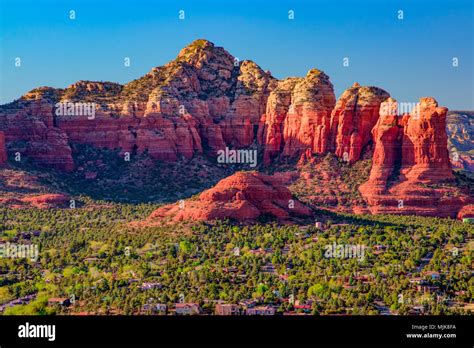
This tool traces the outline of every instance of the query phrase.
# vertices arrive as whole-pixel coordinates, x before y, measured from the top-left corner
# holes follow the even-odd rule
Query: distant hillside
[[[454,167],[471,171],[474,171],[474,111],[449,111],[447,118],[448,146],[452,163]],[[456,152],[458,156],[455,155]]]

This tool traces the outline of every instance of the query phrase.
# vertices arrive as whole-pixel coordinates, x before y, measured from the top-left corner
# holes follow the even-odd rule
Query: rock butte
[[[433,98],[421,98],[419,104],[419,112],[408,115],[398,116],[395,99],[390,98],[383,102],[380,108],[380,116],[372,132],[375,146],[371,171],[369,180],[360,186],[359,190],[369,205],[369,210],[373,213],[417,214],[422,215],[455,217],[462,207],[472,201],[470,197],[464,194],[451,195],[452,188],[440,188],[433,186],[454,180],[447,150],[446,121],[447,109],[439,106]],[[388,187],[389,177],[393,177],[394,183]]]
[[[287,222],[296,217],[311,217],[311,210],[307,207],[292,197],[291,193],[282,183],[281,178],[254,172],[238,172],[218,182],[213,188],[201,193],[197,199],[189,199],[181,203],[170,204],[159,208],[151,214],[146,223],[151,224],[164,221],[206,221],[218,219],[234,219],[242,222],[253,221],[266,215],[275,218],[281,222]]]
[[[118,149],[123,153],[147,153],[154,159],[165,161],[176,161],[181,158],[188,159],[198,155],[215,156],[218,150],[226,148],[242,148],[257,144],[262,148],[264,165],[269,166],[275,161],[285,159],[308,160],[315,154],[332,153],[350,163],[354,163],[373,150],[373,165],[369,180],[359,188],[372,213],[408,213],[455,217],[462,207],[473,200],[461,192],[453,198],[445,198],[449,189],[430,188],[429,185],[453,180],[447,149],[445,122],[447,108],[439,107],[433,98],[421,98],[419,115],[397,115],[395,111],[381,106],[390,96],[386,91],[375,87],[361,86],[357,83],[345,91],[337,101],[329,77],[321,70],[311,69],[305,77],[279,80],[250,60],[239,61],[222,48],[204,40],[197,40],[181,50],[176,59],[163,66],[154,68],[148,74],[124,85],[108,82],[80,81],[64,89],[41,87],[33,90],[12,103],[0,106],[0,131],[4,133],[8,151],[20,153],[36,163],[69,172],[74,170],[71,143],[87,144],[100,148]],[[55,104],[64,101],[90,103],[96,103],[95,118],[90,120],[85,116],[55,116]],[[0,163],[5,162],[5,146],[0,132]],[[405,211],[398,208],[398,200],[403,200]],[[387,185],[390,177],[397,179]]]

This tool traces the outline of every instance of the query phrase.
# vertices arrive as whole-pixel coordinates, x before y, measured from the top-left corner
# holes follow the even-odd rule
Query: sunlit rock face
[[[383,89],[355,84],[344,92],[337,100],[329,76],[317,69],[312,69],[303,77],[294,77],[278,80],[251,60],[240,61],[223,49],[206,40],[196,40],[181,50],[176,59],[163,66],[154,68],[147,74],[124,85],[110,82],[79,81],[63,89],[44,87],[36,88],[12,103],[0,106],[0,164],[6,164],[7,152],[17,154],[36,164],[68,172],[75,170],[72,144],[86,144],[96,147],[116,150],[121,154],[147,154],[153,159],[172,162],[204,156],[214,159],[226,148],[235,149],[258,148],[259,166],[268,167],[281,163],[310,163],[321,154],[333,153],[342,161],[350,165],[362,159],[372,158],[371,176],[359,189],[371,212],[418,213],[428,215],[454,216],[470,200],[464,193],[433,186],[454,180],[447,148],[446,119],[447,109],[439,106],[433,98],[421,98],[415,113],[399,115],[395,100]],[[403,201],[404,211],[399,210],[399,201]]]

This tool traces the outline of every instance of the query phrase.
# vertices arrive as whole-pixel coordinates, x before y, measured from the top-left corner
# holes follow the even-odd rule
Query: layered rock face
[[[0,132],[0,164],[2,164],[6,162],[7,160],[7,153],[5,140],[5,136],[3,132]]]
[[[71,150],[66,133],[54,126],[52,111],[52,105],[45,100],[41,99],[36,99],[17,102],[7,108],[0,108],[0,128],[5,135],[6,142],[10,144],[10,150],[14,153],[19,153],[21,161],[25,157],[39,164],[44,164],[65,171],[72,171],[74,167]]]
[[[453,184],[453,176],[448,156],[446,130],[446,108],[439,107],[436,101],[432,98],[421,98],[417,108],[409,114],[398,116],[396,100],[390,98],[380,106],[380,118],[372,131],[375,144],[372,167],[369,180],[360,186],[359,190],[367,202],[372,213],[414,214],[447,217],[455,217],[462,208],[472,202],[472,198],[468,193],[447,184]]]
[[[183,202],[167,205],[158,209],[151,214],[147,222],[151,224],[166,221],[204,221],[227,218],[242,221],[254,221],[260,217],[267,215],[277,219],[282,223],[293,217],[307,217],[311,215],[311,210],[297,200],[292,199],[291,193],[283,184],[280,178],[253,172],[238,172],[233,175],[222,180],[214,187],[201,193],[197,199],[190,199]]]
[[[41,195],[22,198],[21,202],[28,204],[32,206],[40,209],[53,208],[62,208],[66,207],[69,203],[70,197],[66,195],[62,194],[45,194]]]
[[[403,139],[402,174],[408,178],[406,179],[427,180],[434,182],[453,178],[447,147],[446,118],[447,108],[438,106],[437,102],[432,98],[421,98],[417,109],[408,118],[404,130]]]
[[[372,131],[373,140],[375,144],[369,181],[360,186],[360,190],[364,192],[380,193],[384,192],[389,178],[392,174],[395,167],[400,165],[402,129],[399,124],[398,107],[397,101],[393,98],[389,98],[380,105],[380,116]]]
[[[279,82],[268,98],[266,112],[262,119],[259,139],[261,144],[265,145],[264,156],[264,163],[268,165],[278,155],[292,158],[303,155],[315,153],[325,153],[328,148],[326,134],[330,126],[330,115],[335,103],[335,97],[332,85],[327,75],[316,69],[311,69],[305,78],[298,79],[294,78],[287,79]]]
[[[202,153],[213,156],[226,147],[235,148],[249,147],[256,142],[263,146],[263,161],[268,166],[276,158],[305,158],[332,151],[352,162],[359,159],[364,148],[370,142],[370,131],[377,120],[379,103],[389,95],[379,88],[355,85],[344,93],[336,104],[333,88],[328,76],[321,71],[312,68],[304,78],[290,78],[278,81],[252,61],[239,61],[222,48],[204,40],[197,40],[182,50],[176,59],[164,66],[152,69],[148,74],[123,86],[109,82],[80,81],[64,89],[41,87],[30,92],[17,101],[0,108],[0,129],[6,132],[8,142],[26,143],[27,149],[18,148],[19,152],[39,163],[65,170],[72,170],[73,165],[70,153],[70,143],[88,144],[99,148],[120,149],[122,153],[141,153],[147,151],[153,159],[175,161],[182,157],[188,159]],[[78,112],[76,104],[87,104],[93,113]],[[72,105],[72,109],[58,114],[58,107]]]
[[[389,94],[383,90],[375,87],[362,87],[356,82],[352,87],[346,90],[339,99],[331,115],[330,135],[329,146],[326,150],[334,151],[337,156],[351,163],[360,159],[364,148],[367,146],[372,139],[371,131],[379,118],[379,109],[382,102],[389,97]]]
[[[196,40],[180,52],[176,59],[163,66],[154,68],[145,76],[124,85],[108,82],[80,81],[64,89],[42,87],[33,90],[14,102],[0,107],[0,163],[4,162],[6,146],[2,146],[2,131],[10,152],[19,153],[21,158],[66,171],[74,171],[71,144],[87,144],[99,148],[117,149],[122,153],[139,154],[147,152],[151,158],[163,161],[176,161],[200,155],[215,157],[224,148],[256,148],[264,152],[258,156],[266,166],[289,159],[312,163],[317,154],[332,153],[351,165],[374,152],[370,177],[359,189],[372,212],[398,212],[398,201],[403,201],[407,211],[434,214],[438,211],[451,217],[468,199],[460,193],[453,196],[451,188],[442,189],[433,187],[453,179],[447,150],[446,123],[446,108],[439,107],[433,98],[421,98],[416,114],[398,116],[396,101],[380,88],[354,85],[345,91],[337,101],[329,77],[320,70],[311,69],[305,77],[277,80],[252,61],[239,61],[222,48],[204,40]],[[246,212],[251,215],[247,204],[242,203]],[[448,202],[444,196],[455,197]]]
[[[250,61],[240,62],[223,49],[205,40],[198,40],[183,49],[175,60],[162,67],[155,68],[148,74],[123,86],[116,83],[80,81],[63,90],[44,87],[33,90],[17,101],[0,108],[0,129],[6,133],[8,142],[26,142],[27,149],[18,148],[20,153],[42,164],[70,171],[73,167],[69,143],[87,144],[100,148],[119,149],[123,152],[140,153],[147,151],[151,157],[160,160],[175,161],[181,157],[188,159],[199,153],[214,155],[226,146],[237,148],[250,146],[256,139],[260,119],[265,110],[268,96],[276,81],[272,76]],[[78,114],[77,110],[57,115],[58,103],[68,104],[73,103],[94,103],[94,114]]]
[[[291,104],[291,97],[292,91],[300,79],[296,78],[289,78],[282,81],[278,81],[276,88],[271,92],[268,98],[265,114],[263,114],[259,125],[258,136],[259,143],[264,146],[264,163],[268,165],[272,160],[282,152],[284,145],[284,140],[283,140],[285,131],[284,126],[284,122]]]
[[[335,97],[332,86],[327,75],[317,69],[313,69],[308,72],[307,76],[296,84],[292,92],[292,99],[288,113],[284,123],[284,140],[285,144],[283,151],[283,156],[293,157],[309,149],[313,153],[322,153],[326,151],[327,144],[327,140],[324,136],[325,130],[329,127],[330,115],[335,103]]]

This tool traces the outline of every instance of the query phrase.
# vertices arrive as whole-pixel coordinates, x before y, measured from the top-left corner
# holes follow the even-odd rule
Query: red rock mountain
[[[291,193],[283,184],[281,178],[253,172],[238,172],[233,175],[222,180],[214,187],[201,193],[196,199],[190,199],[161,207],[152,213],[147,222],[148,224],[159,223],[163,221],[204,221],[227,218],[242,221],[253,221],[266,215],[277,219],[281,222],[289,221],[293,217],[307,217],[311,215],[311,210],[300,202],[293,199]]]
[[[439,107],[433,98],[421,98],[418,115],[398,115],[389,94],[380,88],[354,85],[345,91],[337,101],[329,77],[322,71],[312,68],[305,77],[279,80],[250,60],[240,61],[221,48],[205,40],[196,40],[180,52],[176,59],[163,66],[154,68],[147,75],[123,85],[109,82],[80,81],[64,89],[43,87],[32,90],[18,100],[0,107],[0,163],[5,161],[5,148],[2,144],[2,131],[9,153],[17,152],[33,162],[65,171],[74,171],[71,144],[87,144],[100,148],[114,149],[132,154],[147,152],[152,158],[163,161],[174,161],[201,156],[215,157],[218,151],[228,148],[258,148],[265,167],[286,159],[305,161],[317,154],[333,153],[350,165],[373,153],[373,164],[369,180],[361,186],[359,190],[373,213],[388,212],[453,216],[472,199],[460,192],[452,196],[452,189],[433,186],[454,181],[447,151],[446,122],[446,108]],[[398,209],[399,201],[403,201],[405,211]]]
[[[106,82],[79,81],[65,89],[42,87],[33,90],[15,102],[0,107],[0,129],[5,132],[10,151],[18,152],[38,163],[68,171],[74,168],[70,143],[87,144],[102,148],[119,149],[123,152],[141,153],[147,150],[151,157],[159,160],[174,161],[181,157],[189,159],[195,155],[203,153],[213,156],[221,149],[247,147],[257,142],[263,146],[263,162],[268,165],[277,157],[297,158],[334,150],[340,158],[347,152],[350,162],[358,160],[363,149],[370,140],[370,132],[377,119],[378,104],[389,95],[379,88],[354,86],[346,91],[337,103],[329,76],[316,69],[310,70],[305,78],[290,78],[278,81],[251,61],[239,61],[222,48],[204,40],[197,40],[182,50],[176,59],[164,66],[151,69],[150,73],[125,85]],[[96,103],[93,115],[78,112],[74,109],[58,115],[58,103]]]
[[[159,160],[174,161],[181,157],[188,159],[203,152],[213,155],[225,147],[245,147],[254,143],[261,115],[265,112],[267,96],[277,81],[251,61],[240,62],[223,49],[205,40],[197,40],[182,50],[176,59],[164,66],[152,69],[148,74],[123,86],[116,83],[80,81],[63,90],[44,87],[33,90],[18,100],[0,108],[0,130],[4,131],[11,151],[18,151],[38,163],[69,171],[74,167],[69,143],[81,143],[133,153],[147,150],[151,157]],[[84,114],[80,115],[73,110],[65,115],[57,116],[57,103],[95,103],[94,115]]]

